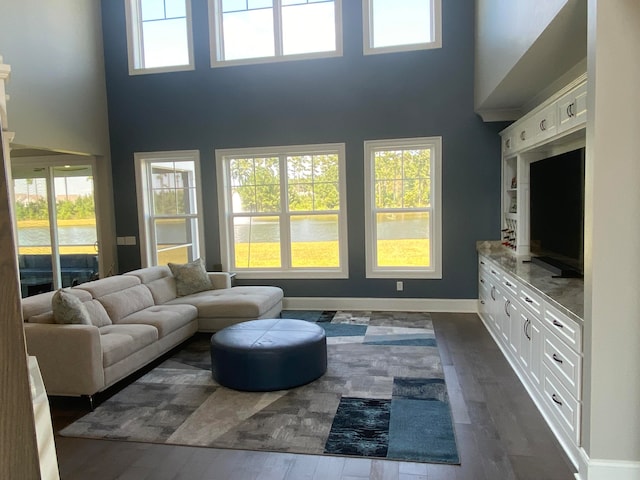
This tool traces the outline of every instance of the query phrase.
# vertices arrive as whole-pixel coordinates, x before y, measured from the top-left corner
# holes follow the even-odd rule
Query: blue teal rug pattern
[[[459,462],[447,392],[444,378],[412,378],[394,377],[391,400],[381,399],[342,397],[325,446],[325,453],[396,459],[421,462],[458,464]],[[413,329],[400,326],[401,321],[391,322],[398,330],[392,331],[384,330],[367,333],[372,318],[365,313],[349,312],[324,312],[318,316],[310,312],[284,311],[283,317],[304,319],[316,323],[324,328],[327,338],[350,336],[361,336],[363,345],[422,347],[437,347],[433,329]]]
[[[423,312],[304,311],[283,311],[283,317],[300,319],[316,323],[324,328],[327,336],[328,369],[323,376],[309,384],[288,390],[271,392],[240,392],[220,386],[212,379],[210,363],[210,334],[197,334],[177,352],[114,394],[95,409],[60,432],[64,436],[222,448],[321,455],[341,455],[405,461],[455,464],[459,462],[444,376],[430,315]]]

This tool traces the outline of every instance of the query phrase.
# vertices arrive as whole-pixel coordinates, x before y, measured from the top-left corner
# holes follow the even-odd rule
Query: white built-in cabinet
[[[479,314],[488,330],[531,396],[570,458],[577,464],[580,442],[581,381],[582,367],[582,334],[581,319],[566,312],[561,312],[551,299],[547,298],[497,263],[485,256],[479,255]]]
[[[508,267],[481,253],[479,257],[479,298],[478,311],[487,328],[526,388],[570,458],[577,466],[580,446],[580,423],[582,390],[582,319],[516,275]],[[502,148],[502,255],[513,256],[516,263],[530,258],[529,223],[529,167],[531,163],[585,145],[587,78],[584,74],[501,132]]]
[[[526,256],[530,255],[529,242],[529,164],[533,161],[576,147],[584,145],[586,118],[586,97],[587,83],[586,74],[581,76],[501,132],[502,148],[502,244],[519,256]]]

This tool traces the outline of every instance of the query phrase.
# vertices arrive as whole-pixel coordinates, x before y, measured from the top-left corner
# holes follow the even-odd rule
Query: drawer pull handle
[[[511,302],[509,301],[511,300],[506,300],[505,305],[505,313],[507,317],[510,317],[509,307]]]
[[[533,303],[533,300],[528,297],[525,297],[525,301],[528,303]]]
[[[480,279],[480,283],[484,284],[485,282],[485,280],[484,279]]]
[[[561,406],[564,404],[559,400],[557,398],[555,392],[553,395],[552,393],[551,399],[557,404]]]
[[[514,286],[508,281],[506,281],[505,284],[506,286],[510,287]]]
[[[556,353],[555,352],[552,356],[552,359],[556,362],[562,364],[563,364],[563,360],[556,355]]]
[[[485,265],[485,262],[481,261],[480,262],[481,265]]]
[[[495,290],[495,286],[492,286],[492,288],[490,294],[491,297],[494,302],[496,299],[494,295]]]
[[[486,301],[482,300],[479,302],[483,305],[486,303],[484,302]]]
[[[492,269],[491,272],[492,274],[497,275],[497,272]]]
[[[554,319],[553,321],[553,325],[559,328],[563,328],[564,326],[563,324]]]
[[[524,324],[524,333],[528,340],[531,341],[531,337],[527,329],[531,324],[531,321],[528,319],[527,318]]]

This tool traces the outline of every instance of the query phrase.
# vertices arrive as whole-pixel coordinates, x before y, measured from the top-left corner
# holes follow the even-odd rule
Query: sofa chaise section
[[[282,309],[283,293],[281,288],[270,286],[243,286],[231,287],[231,276],[226,272],[207,272],[212,285],[212,289],[180,297],[176,295],[175,279],[172,275],[170,269],[165,266],[156,266],[129,272],[124,275],[138,277],[142,283],[148,287],[156,304],[161,304],[166,307],[183,305],[187,304],[196,307],[198,312],[198,330],[202,332],[215,332],[230,325],[249,320],[279,317]]]

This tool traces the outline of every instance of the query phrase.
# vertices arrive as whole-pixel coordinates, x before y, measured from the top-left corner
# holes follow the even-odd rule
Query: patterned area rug
[[[392,312],[355,312],[283,311],[283,317],[316,322],[326,330],[328,349],[328,369],[325,375],[310,384],[286,391],[266,392],[239,392],[220,386],[212,379],[210,370],[209,335],[199,334],[176,354],[107,400],[93,411],[61,431],[62,436],[85,437],[224,448],[312,454],[363,456],[419,462],[459,463],[445,382],[430,315],[426,313]]]

